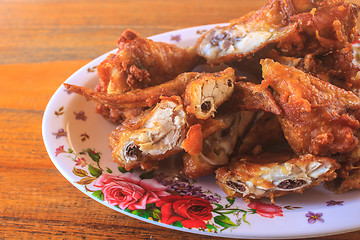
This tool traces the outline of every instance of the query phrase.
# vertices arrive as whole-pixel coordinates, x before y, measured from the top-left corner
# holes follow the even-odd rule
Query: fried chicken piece
[[[197,119],[206,119],[210,117],[214,117],[216,111],[218,107],[231,97],[234,90],[235,76],[235,72],[232,68],[228,68],[218,73],[213,73],[213,78],[200,78],[193,81],[186,86],[184,97],[184,104],[186,105],[186,109],[187,113],[195,115]]]
[[[325,187],[330,190],[337,194],[346,192],[353,189],[360,189],[360,143],[352,152],[338,156],[337,155],[337,159],[341,166],[336,172],[337,174],[337,178],[324,184]],[[359,131],[357,135],[359,137],[360,133]]]
[[[247,112],[242,113],[238,112],[237,113],[221,114],[215,117],[215,119],[224,123],[225,125],[220,128],[220,129],[210,136],[204,136],[204,139],[202,143],[202,151],[198,154],[185,153],[183,156],[183,168],[182,172],[187,176],[191,178],[195,178],[210,175],[220,166],[227,164],[229,156],[232,154],[237,141],[243,132],[240,128],[250,124],[249,117],[244,116],[247,114],[251,115],[253,113]]]
[[[352,166],[353,170],[345,170],[347,171],[347,175],[342,177],[338,177],[331,181],[327,182],[324,184],[325,188],[326,188],[337,194],[339,194],[347,192],[353,189],[360,189],[360,164],[359,162],[354,166]],[[341,169],[339,170],[343,170],[345,169]]]
[[[320,157],[309,154],[297,156],[290,152],[268,152],[254,156],[245,155],[232,159],[230,163],[216,170],[216,175],[217,183],[229,197],[240,197],[247,201],[264,197],[272,198],[290,193],[302,193],[304,190],[318,185],[325,181],[333,180],[336,176],[335,170],[340,167],[336,160],[325,157]]]
[[[195,46],[198,54],[206,58],[208,62],[229,62],[233,60],[243,58],[272,43],[278,42],[285,37],[296,31],[296,23],[289,23],[289,16],[293,13],[294,9],[290,7],[286,0],[270,0],[263,7],[256,11],[248,14],[238,19],[232,20],[228,26],[220,27],[216,27],[210,30],[199,38]]]
[[[119,94],[131,90],[141,88],[145,88],[163,83],[174,78],[181,73],[189,71],[199,62],[199,58],[194,51],[187,49],[180,48],[175,45],[162,42],[157,42],[142,37],[134,31],[128,29],[123,32],[118,41],[118,50],[116,54],[112,54],[98,66],[99,83],[98,90],[112,94],[114,93]]]
[[[173,79],[181,73],[189,71],[199,62],[200,58],[195,52],[189,49],[184,49],[172,44],[157,42],[142,37],[132,30],[127,29],[123,32],[118,41],[118,50],[116,54],[111,54],[101,63],[97,66],[97,70],[99,78],[99,83],[96,88],[96,91],[109,94],[121,94],[128,91],[136,89],[141,89],[157,85]],[[121,122],[126,114],[130,110],[120,110],[114,107],[98,104],[97,108],[97,112],[103,115],[105,118],[114,122]]]
[[[256,117],[246,135],[241,140],[239,145],[236,150],[236,154],[256,154],[261,152],[268,147],[277,146],[277,145],[286,144],[286,140],[283,133],[281,126],[276,116],[270,113],[266,112],[259,112]]]
[[[302,56],[306,53],[325,53],[329,51],[343,48],[353,41],[357,34],[356,27],[356,21],[358,13],[358,9],[357,5],[338,0],[331,1],[307,0],[300,1],[290,0],[269,0],[263,7],[238,19],[232,20],[228,26],[216,27],[212,29],[200,37],[197,42],[196,47],[198,54],[202,56],[212,63],[237,61],[249,56],[266,47],[273,48],[275,44],[278,49],[289,56]]]
[[[296,31],[281,40],[277,47],[282,52],[289,56],[298,56],[303,57],[306,53],[319,54],[323,54],[333,50],[338,50],[346,47],[355,40],[357,33],[356,26],[358,14],[358,5],[350,3],[345,3],[341,1],[330,2],[322,4],[317,4],[310,12],[306,12],[294,15],[290,17],[290,21],[295,23],[299,26]]]
[[[69,84],[65,83],[63,84],[65,88],[72,92],[76,93],[83,96],[88,99],[95,101],[104,105],[111,106],[117,109],[129,109],[135,108],[150,107],[159,102],[161,97],[161,96],[165,96],[182,95],[184,92],[188,84],[196,79],[205,79],[214,77],[212,74],[205,74],[193,72],[180,74],[173,80],[166,82],[162,84],[147,88],[143,89],[136,89],[120,94],[111,94],[100,92],[95,91],[87,88]]]
[[[349,48],[342,49],[330,52],[324,55],[320,55],[308,54],[303,58],[299,62],[295,67],[303,71],[321,79],[321,80],[329,82],[341,88],[348,90],[355,91],[360,89],[360,85],[359,76],[356,74],[360,71],[360,67],[354,64],[353,61],[354,59],[353,54]]]
[[[360,110],[360,99],[353,93],[337,87],[333,85],[303,72],[293,67],[286,66],[269,59],[261,61],[264,79],[262,83],[264,87],[270,86],[274,92],[275,98],[283,113],[279,118],[285,136],[288,142],[294,151],[299,154],[303,154],[310,153],[316,155],[325,155],[349,152],[355,148],[359,142],[355,134],[359,128]]]
[[[112,150],[113,159],[121,166],[128,170],[140,167],[145,170],[149,171],[153,169],[157,168],[158,162],[179,152],[182,151],[181,144],[185,137],[187,129],[187,123],[186,114],[180,97],[175,96],[168,98],[162,98],[161,102],[157,104],[154,108],[147,111],[135,118],[124,122],[113,131],[109,138],[110,146]]]
[[[234,71],[232,68],[228,68],[220,72],[210,73],[204,73],[192,72],[182,73],[173,80],[155,86],[142,89],[136,89],[120,94],[112,94],[97,92],[87,88],[64,83],[64,87],[70,91],[102,104],[114,107],[117,109],[130,109],[146,107],[150,107],[159,102],[162,96],[184,95],[185,92],[185,98],[187,111],[193,113],[201,119],[207,114],[208,116],[212,116],[217,107],[230,97],[232,93],[235,79]],[[201,108],[202,103],[211,108],[208,111],[199,113],[198,108],[199,106]],[[194,82],[194,84],[189,83]]]
[[[233,94],[227,103],[226,103],[224,108],[228,108],[231,111],[241,111],[245,110],[250,111],[258,111],[260,110],[273,113],[273,114],[278,115],[282,113],[281,109],[276,102],[273,96],[269,90],[259,85],[250,82],[240,81],[235,83],[235,88]]]

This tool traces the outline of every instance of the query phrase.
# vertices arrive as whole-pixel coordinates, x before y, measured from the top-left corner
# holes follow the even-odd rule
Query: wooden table
[[[120,33],[127,28],[132,28],[144,36],[149,36],[167,31],[204,24],[225,22],[242,15],[263,5],[265,0],[239,1],[185,0],[181,1],[157,0],[148,1],[144,0],[107,0],[6,0],[0,2],[0,113],[0,223],[0,239],[179,239],[209,239],[210,237],[170,230],[140,221],[116,212],[100,204],[86,196],[74,187],[57,171],[46,152],[41,135],[41,125],[43,113],[47,103],[54,92],[73,72],[90,60],[116,47],[116,41]],[[360,239],[360,231],[320,239]]]

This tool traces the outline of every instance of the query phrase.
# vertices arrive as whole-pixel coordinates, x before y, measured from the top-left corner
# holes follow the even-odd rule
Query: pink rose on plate
[[[167,187],[159,183],[153,179],[142,179],[139,177],[135,176],[129,172],[116,176],[105,174],[101,175],[94,183],[94,186],[100,188],[104,196],[104,200],[108,202],[109,204],[114,206],[118,205],[122,210],[128,208],[129,210],[144,209],[146,208],[146,204],[154,203],[160,200],[160,197],[165,197],[171,195],[165,191]]]
[[[283,216],[283,213],[282,208],[274,204],[270,204],[264,203],[260,201],[255,200],[248,204],[248,207],[252,209],[256,210],[256,213],[263,217],[272,218],[274,218],[274,216]]]

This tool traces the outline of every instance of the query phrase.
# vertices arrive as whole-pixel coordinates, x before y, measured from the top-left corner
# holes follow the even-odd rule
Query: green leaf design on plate
[[[154,176],[154,171],[149,171],[151,172],[146,172],[140,175],[139,177],[142,179],[152,179]]]
[[[151,212],[149,211],[144,210],[140,209],[138,210],[133,210],[131,213],[133,214],[147,219],[148,218],[149,218]]]
[[[95,177],[97,178],[102,174],[102,170],[99,169],[94,167],[90,164],[89,166],[88,164],[90,174]]]
[[[206,224],[207,229],[208,229],[216,231],[214,232],[217,233],[217,229],[214,225],[210,224]]]
[[[97,163],[99,162],[100,158],[100,154],[99,152],[95,152],[95,151],[89,148],[84,151],[87,152],[91,159]]]
[[[175,222],[170,225],[183,228],[183,226],[181,222],[179,221],[177,221]]]
[[[234,204],[235,200],[235,198],[233,197],[226,197],[227,200],[231,205]]]
[[[215,211],[223,209],[223,206],[219,204],[215,203],[212,204],[216,205],[216,208],[212,210]]]
[[[104,196],[101,190],[98,190],[94,192],[93,193],[92,195],[102,201],[104,200]]]
[[[238,226],[230,220],[230,218],[224,215],[219,215],[214,218],[215,223],[225,228],[228,228]]]
[[[161,218],[161,211],[158,209],[154,209],[152,212],[152,218],[157,221],[158,220],[162,219]]]

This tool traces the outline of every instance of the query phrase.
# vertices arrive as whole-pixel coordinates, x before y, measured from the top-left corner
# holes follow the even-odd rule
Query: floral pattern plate
[[[146,222],[172,229],[194,233],[221,237],[240,238],[300,238],[336,234],[360,229],[360,191],[353,191],[340,195],[336,195],[320,186],[307,191],[300,195],[296,194],[275,198],[275,205],[265,200],[246,203],[240,199],[227,198],[223,192],[216,184],[213,176],[190,180],[179,174],[179,166],[176,159],[166,161],[158,170],[150,172],[136,171],[128,172],[113,162],[108,145],[108,135],[116,126],[110,123],[94,112],[94,103],[86,100],[80,96],[67,92],[64,87],[60,86],[51,99],[45,111],[43,119],[43,136],[46,148],[55,166],[67,180],[86,195],[116,211]],[[152,40],[173,43],[182,47],[191,46],[202,33],[215,25],[206,25],[165,33],[151,37]],[[66,80],[66,82],[91,88],[95,87],[98,81],[96,67],[110,53],[106,53],[83,67]]]

